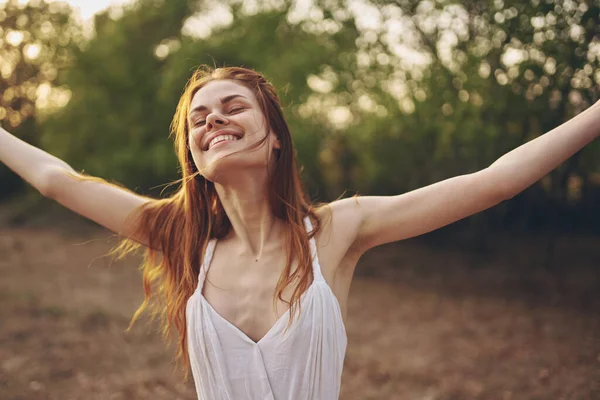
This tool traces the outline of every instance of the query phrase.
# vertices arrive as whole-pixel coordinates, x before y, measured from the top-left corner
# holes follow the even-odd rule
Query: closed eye
[[[240,112],[246,109],[243,107],[235,107],[227,111],[227,114],[231,114]],[[204,126],[206,122],[206,120],[202,119],[194,122],[193,127],[197,127]]]

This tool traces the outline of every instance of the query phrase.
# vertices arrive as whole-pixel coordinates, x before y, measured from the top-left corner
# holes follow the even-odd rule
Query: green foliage
[[[164,41],[178,37],[184,19],[194,12],[189,1],[163,1],[141,0],[126,8],[119,20],[112,19],[109,10],[95,17],[96,35],[77,53],[72,67],[65,78],[72,92],[72,98],[68,105],[46,121],[43,139],[44,146],[76,167],[89,173],[108,177],[133,188],[140,186],[145,189],[176,177],[177,163],[167,138],[170,118],[174,110],[174,103],[165,105],[156,94],[160,92],[165,61],[155,57],[155,48]]]
[[[388,108],[392,123],[387,132],[377,131],[378,140],[368,139],[362,142],[353,137],[348,143],[361,145],[354,148],[372,173],[368,190],[386,193],[396,193],[416,188],[444,178],[485,168],[506,152],[554,128],[598,100],[600,95],[600,7],[592,2],[486,1],[449,2],[443,1],[377,2],[384,16],[403,15],[398,20],[413,33],[412,45],[428,55],[431,62],[423,69],[400,68],[398,82],[407,89],[410,109],[399,113],[397,108]],[[599,201],[600,149],[599,143],[593,143],[515,201],[494,210],[501,217],[511,212],[510,207],[518,207],[526,220],[533,222],[535,209],[543,206],[550,217],[573,207],[587,208],[587,216],[570,211],[570,225],[585,222],[581,217],[598,220],[599,213],[590,205]],[[365,130],[372,132],[373,122],[365,120]],[[362,132],[361,123],[346,132]],[[401,66],[402,55],[394,60]],[[389,126],[380,120],[378,126]]]
[[[324,66],[340,52],[349,52],[353,43],[348,37],[357,36],[356,30],[351,26],[331,36],[319,35],[307,32],[298,25],[289,24],[286,20],[287,9],[269,11],[245,17],[239,10],[234,10],[234,21],[231,26],[220,30],[206,40],[187,38],[181,41],[181,48],[168,59],[166,67],[168,71],[161,92],[166,104],[176,104],[186,79],[194,68],[202,64],[218,66],[243,66],[255,69],[265,74],[279,90],[281,100],[293,137],[298,154],[304,168],[305,181],[311,193],[328,196],[326,183],[320,172],[318,156],[329,133],[326,125],[298,116],[298,107],[308,99],[312,92],[307,85],[307,76],[320,73]]]
[[[38,131],[35,123],[39,105],[52,108],[53,99],[51,89],[60,83],[60,74],[68,65],[73,47],[81,40],[80,30],[73,20],[70,8],[64,4],[50,4],[40,1],[31,1],[25,4],[16,0],[9,0],[0,6],[0,120],[4,126],[18,136],[35,145],[39,144]],[[0,178],[3,188],[0,198],[4,197],[22,186],[22,181],[3,165],[0,165]]]
[[[486,168],[504,153],[560,125],[600,97],[600,7],[591,1],[463,1],[371,0],[357,10],[344,1],[316,1],[304,15],[295,2],[257,1],[253,10],[238,0],[218,3],[230,11],[230,23],[210,28],[210,33],[192,37],[194,18],[203,17],[208,25],[216,3],[185,0],[138,0],[118,14],[114,9],[95,16],[95,35],[84,41],[68,56],[69,69],[57,76],[71,91],[70,103],[44,120],[41,146],[81,170],[119,182],[145,192],[178,178],[178,165],[168,136],[170,121],[186,80],[199,64],[247,66],[261,71],[278,87],[310,193],[321,201],[336,198],[346,189],[351,193],[397,194],[453,176]],[[533,224],[540,215],[555,215],[558,210],[581,222],[600,220],[600,214],[593,205],[600,201],[600,144],[594,143],[524,194],[482,218],[489,222],[518,218]],[[69,18],[51,20],[56,32],[69,32]],[[52,11],[42,2],[35,12],[44,16]],[[57,58],[50,62],[58,72],[64,63]],[[34,25],[23,28],[35,33]],[[57,33],[56,43],[64,43]]]

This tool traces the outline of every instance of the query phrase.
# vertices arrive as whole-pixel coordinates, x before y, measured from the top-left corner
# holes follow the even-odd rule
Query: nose
[[[220,114],[214,112],[210,114],[209,114],[206,119],[206,127],[207,131],[210,131],[217,127],[221,125],[226,125],[228,122],[228,120]]]

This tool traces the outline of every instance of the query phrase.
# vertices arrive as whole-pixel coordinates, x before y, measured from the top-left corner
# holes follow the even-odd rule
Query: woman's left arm
[[[555,168],[595,139],[600,136],[600,101],[575,117],[543,135],[522,145],[501,157],[486,169],[470,174],[458,176],[397,196],[368,196],[345,199],[332,203],[332,209],[342,217],[337,219],[340,231],[353,232],[349,247],[360,253],[378,245],[417,236],[434,230],[451,223],[484,210],[513,197],[546,175]]]
[[[600,136],[600,100],[582,113],[545,134],[517,148],[501,157],[488,168],[497,170],[504,179],[506,194],[510,199],[543,177],[595,139]]]

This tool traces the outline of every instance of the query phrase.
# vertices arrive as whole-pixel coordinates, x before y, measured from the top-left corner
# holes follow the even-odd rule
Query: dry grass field
[[[540,265],[543,245],[533,241],[497,242],[489,253],[476,255],[442,247],[436,248],[419,241],[409,241],[372,250],[362,259],[351,291],[347,327],[349,342],[343,378],[341,400],[406,399],[432,400],[474,399],[506,400],[519,399],[600,399],[600,238],[573,238],[561,240],[556,253],[556,263],[566,266],[559,275],[546,273]],[[103,256],[116,242],[107,231],[92,227],[66,228],[60,225],[52,227],[0,227],[0,400],[195,399],[192,381],[185,382],[172,365],[172,348],[165,348],[155,327],[138,323],[130,333],[125,332],[129,319],[143,297],[136,257],[118,263]]]

